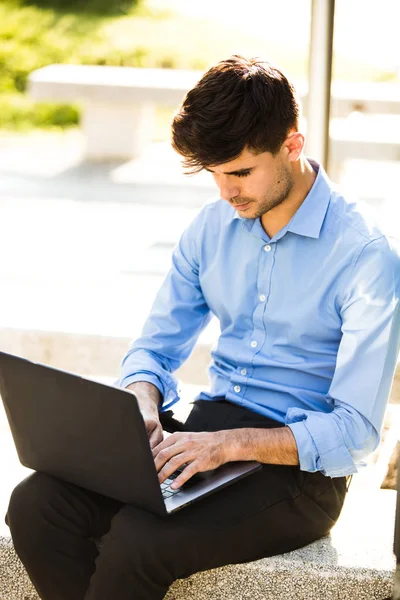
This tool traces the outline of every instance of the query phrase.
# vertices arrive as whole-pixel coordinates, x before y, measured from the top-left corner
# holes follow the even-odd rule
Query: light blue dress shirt
[[[318,173],[312,189],[289,223],[272,238],[265,233],[259,220],[242,219],[228,202],[221,200],[205,205],[183,234],[173,252],[171,268],[160,289],[140,337],[131,346],[123,361],[119,383],[123,387],[137,381],[148,381],[157,386],[164,398],[164,410],[179,400],[177,382],[172,374],[189,356],[199,335],[214,314],[220,321],[221,334],[211,352],[212,360],[209,368],[210,390],[201,392],[197,399],[211,400],[223,396],[229,401],[288,425],[296,438],[301,469],[312,472],[318,470],[328,476],[335,477],[352,474],[377,444],[398,355],[400,334],[400,255],[398,242],[384,235],[359,204],[348,201],[334,189],[323,169],[310,160]]]

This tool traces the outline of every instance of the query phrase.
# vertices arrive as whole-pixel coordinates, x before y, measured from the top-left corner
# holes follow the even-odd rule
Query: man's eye
[[[237,175],[235,176],[240,177],[245,177],[249,175],[251,173],[249,172],[243,172],[241,173],[237,173]]]

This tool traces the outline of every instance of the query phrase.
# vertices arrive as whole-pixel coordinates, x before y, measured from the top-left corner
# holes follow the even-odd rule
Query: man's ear
[[[295,162],[300,156],[304,148],[305,139],[304,135],[300,132],[296,132],[289,133],[289,135],[284,142],[284,146],[289,160]]]

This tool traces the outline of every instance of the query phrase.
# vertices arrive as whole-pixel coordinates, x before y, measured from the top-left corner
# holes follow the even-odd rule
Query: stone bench
[[[36,70],[28,78],[28,92],[34,100],[81,102],[83,109],[81,125],[86,145],[86,157],[91,160],[120,157],[129,158],[138,156],[152,139],[155,105],[178,107],[186,93],[202,77],[203,71],[84,65],[55,64]],[[348,158],[371,158],[375,160],[397,160],[400,155],[399,136],[390,136],[391,128],[387,127],[388,136],[384,137],[379,142],[366,138],[365,133],[369,127],[360,128],[361,134],[357,129],[357,125],[347,120],[348,115],[355,112],[365,115],[380,114],[393,115],[400,114],[400,83],[360,83],[332,82],[331,118],[343,120],[340,136],[331,135],[331,155],[332,173],[339,174],[341,161]],[[307,114],[307,86],[300,81],[296,86],[305,114]]]
[[[170,69],[142,69],[138,68],[83,65],[50,65],[32,73],[29,78],[28,91],[34,100],[46,100],[68,102],[81,102],[83,106],[81,125],[85,140],[87,158],[93,160],[107,158],[129,158],[140,155],[145,147],[152,139],[154,121],[155,105],[161,105],[173,108],[179,105],[187,91],[201,78],[202,72]]]

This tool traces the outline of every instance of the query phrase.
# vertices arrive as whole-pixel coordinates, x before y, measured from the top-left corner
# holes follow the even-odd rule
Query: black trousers
[[[133,505],[126,505],[40,473],[35,473],[20,483],[12,493],[6,519],[10,528],[15,548],[41,598],[45,600],[150,600],[162,599],[175,579],[187,577],[196,572],[232,563],[246,562],[295,549],[326,535],[339,516],[346,491],[345,478],[330,479],[319,473],[304,473],[298,467],[265,465],[260,471],[174,514],[161,518]],[[187,431],[217,430],[245,427],[278,427],[278,423],[222,400],[213,402],[197,401],[184,426]],[[101,537],[103,541],[99,549],[94,540]]]

